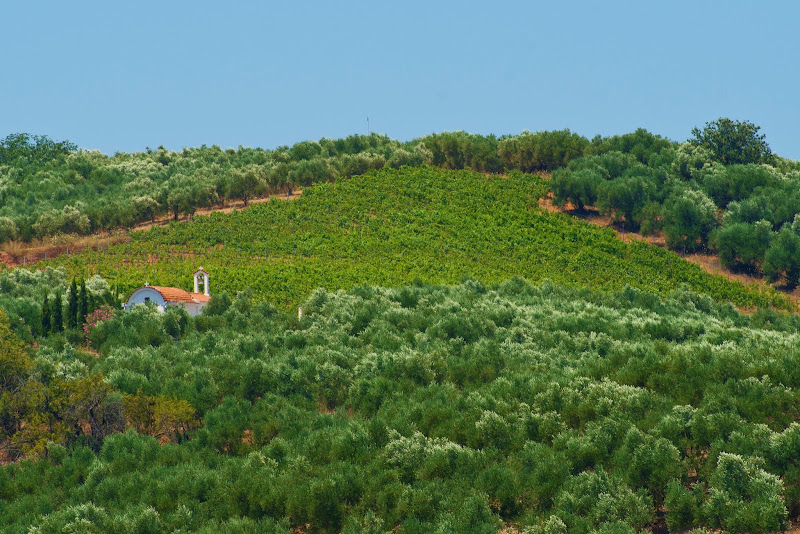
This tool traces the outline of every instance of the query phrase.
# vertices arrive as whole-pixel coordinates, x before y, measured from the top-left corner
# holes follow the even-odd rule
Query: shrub
[[[674,143],[658,135],[653,134],[642,128],[639,128],[634,132],[622,135],[616,135],[609,137],[597,136],[591,140],[591,151],[597,154],[601,154],[615,151],[635,156],[637,160],[643,163],[647,163],[653,156],[673,147]]]
[[[619,521],[638,531],[653,521],[653,503],[642,490],[634,492],[630,488],[611,477],[603,469],[595,471],[587,471],[571,478],[563,487],[556,498],[553,509],[571,530],[584,531],[591,525],[598,525]]]
[[[665,521],[671,532],[675,532],[689,529],[696,525],[700,517],[699,513],[701,500],[703,496],[702,492],[703,488],[702,484],[696,485],[695,488],[701,491],[693,491],[687,488],[678,481],[670,481],[666,488],[665,507]]]
[[[572,203],[574,207],[580,211],[584,209],[586,205],[594,205],[597,200],[597,190],[603,179],[602,175],[596,170],[586,169],[574,171],[566,169],[560,169],[554,173],[551,182],[551,188],[553,192],[553,199],[556,204],[564,206],[567,202]]]
[[[710,479],[709,496],[702,509],[704,515],[709,521],[711,525],[721,527],[732,532],[762,533],[785,529],[788,513],[783,501],[783,485],[778,477],[770,474],[761,469],[756,459],[728,453],[720,453],[716,469]]]
[[[754,270],[758,270],[768,248],[773,235],[771,222],[763,220],[755,224],[737,223],[726,225],[716,230],[711,237],[711,245],[718,251],[721,263],[728,268],[739,268]]]
[[[761,127],[747,121],[740,122],[725,118],[721,118],[706,124],[703,130],[696,128],[692,129],[693,143],[709,150],[716,161],[726,164],[770,163],[773,159],[771,150],[765,141],[765,136],[757,134]]]
[[[765,276],[771,283],[783,279],[788,287],[793,288],[797,286],[800,279],[800,237],[795,228],[797,224],[791,224],[786,223],[772,241],[764,256],[763,271]]]
[[[689,189],[673,196],[665,202],[663,215],[664,219],[664,230],[667,244],[670,248],[692,252],[705,249],[707,244],[709,235],[715,224],[716,220],[715,216],[716,208],[712,200],[700,191]]]

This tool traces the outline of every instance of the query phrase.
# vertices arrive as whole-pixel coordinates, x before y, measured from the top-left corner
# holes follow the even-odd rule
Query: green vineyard
[[[131,241],[100,250],[58,257],[45,265],[64,266],[72,276],[99,274],[126,293],[145,283],[190,288],[190,275],[201,263],[212,275],[212,292],[236,292],[250,287],[256,297],[284,307],[296,306],[319,286],[332,291],[362,285],[398,286],[416,281],[451,284],[469,277],[491,284],[519,275],[534,283],[547,279],[559,284],[603,290],[621,289],[627,285],[665,296],[684,284],[717,300],[747,307],[766,306],[789,308],[791,303],[776,291],[759,289],[707,273],[671,252],[640,242],[623,243],[612,232],[563,215],[543,212],[537,203],[547,190],[547,183],[537,176],[514,172],[506,176],[424,167],[372,171],[363,176],[309,187],[298,201],[273,201],[229,214],[218,213],[133,234]]]

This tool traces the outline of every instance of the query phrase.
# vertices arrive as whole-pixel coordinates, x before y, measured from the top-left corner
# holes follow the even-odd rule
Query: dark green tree
[[[235,171],[231,174],[228,186],[228,194],[229,198],[244,200],[244,206],[247,206],[249,199],[255,196],[262,191],[266,180],[263,172],[260,168],[253,166],[249,166],[248,168]]]
[[[589,141],[585,138],[568,130],[544,131],[533,133],[526,131],[519,135],[505,138],[499,141],[497,150],[506,167],[520,170],[524,172],[532,172],[544,170],[552,171],[558,168],[566,166],[569,162],[586,154],[589,149]]]
[[[638,176],[627,176],[613,180],[601,182],[597,188],[598,206],[601,211],[612,215],[615,220],[624,219],[627,226],[633,230],[637,225],[635,216],[649,199],[655,188],[646,178]]]
[[[610,152],[602,154],[587,156],[570,161],[568,165],[569,169],[575,171],[587,169],[596,171],[602,175],[604,179],[614,179],[619,177],[628,172],[638,172],[639,168],[644,168],[632,155],[619,152]]]
[[[717,166],[710,172],[701,172],[703,189],[715,202],[719,207],[724,208],[732,201],[741,201],[750,197],[759,188],[773,189],[783,181],[782,176],[770,168],[762,165],[751,164],[749,165],[730,165],[721,169]]]
[[[23,133],[10,134],[0,142],[0,165],[18,163],[40,165],[49,161],[63,156],[77,150],[77,146],[68,141],[57,142],[44,135],[40,136]]]
[[[187,214],[194,211],[193,204],[193,193],[190,186],[183,183],[170,189],[167,196],[167,204],[172,212],[174,220],[177,221],[180,214],[183,213]]]
[[[491,169],[502,170],[502,164],[498,154],[498,140],[493,136],[486,137],[461,131],[431,134],[421,140],[430,152],[432,165],[449,169],[456,169],[473,168],[477,170],[486,170]]]
[[[800,180],[793,178],[789,174],[789,179],[783,180],[779,186],[770,191],[764,191],[770,213],[767,218],[772,222],[775,228],[779,228],[782,224],[793,221],[796,214],[800,212]]]
[[[686,190],[681,193],[676,193],[665,202],[663,215],[664,223],[664,231],[666,238],[667,246],[675,250],[684,250],[690,252],[705,249],[709,235],[716,222],[715,216],[716,208],[712,200],[699,190]]]
[[[292,161],[300,161],[307,160],[322,156],[326,156],[323,146],[318,141],[302,141],[293,145],[289,152]]]
[[[51,307],[49,301],[48,296],[45,292],[45,294],[42,305],[42,316],[41,323],[42,333],[45,337],[51,330]]]
[[[75,278],[73,276],[67,295],[67,309],[66,324],[67,328],[72,329],[76,328],[78,324],[78,311],[79,306],[78,299],[79,299],[78,290]]]
[[[704,485],[698,484],[692,489],[687,488],[680,481],[674,480],[668,483],[666,488],[665,509],[665,521],[671,532],[687,530],[696,525],[697,518],[700,516],[700,505],[703,497],[702,492]]]
[[[675,147],[675,143],[658,135],[654,135],[643,128],[638,128],[635,132],[622,135],[615,135],[611,137],[605,137],[597,136],[591,140],[590,152],[601,154],[615,151],[627,154],[632,154],[642,163],[647,163],[650,157],[658,154],[663,150]]]
[[[740,122],[725,118],[720,118],[715,121],[707,123],[703,129],[694,128],[692,132],[693,138],[690,142],[708,149],[716,160],[724,164],[771,163],[773,159],[772,152],[765,140],[765,134],[759,134],[760,127],[747,121]]]
[[[54,332],[59,332],[63,331],[64,327],[63,314],[63,304],[62,297],[61,293],[56,293],[56,297],[53,303],[52,308],[51,331]]]
[[[719,456],[716,469],[710,478],[709,497],[702,509],[711,526],[720,527],[731,532],[765,533],[786,529],[788,513],[783,500],[784,487],[779,477],[762,470],[757,459],[723,452]]]
[[[85,280],[81,280],[80,288],[78,294],[78,313],[76,325],[82,326],[85,321],[85,319],[89,312],[89,299],[85,283]]]
[[[749,223],[753,224],[761,220],[765,219],[769,221],[774,225],[776,219],[773,212],[773,204],[769,198],[762,194],[758,194],[750,197],[740,202],[734,201],[729,204],[724,215],[725,224],[742,223]],[[789,221],[793,220],[794,211]],[[787,222],[786,220],[782,220],[780,224]]]
[[[167,184],[168,190],[166,197],[166,204],[176,220],[180,214],[193,215],[197,209],[209,206],[218,200],[217,186],[212,175],[206,172],[199,172],[189,175],[177,174],[171,178]]]
[[[551,182],[551,188],[553,192],[553,199],[555,203],[562,206],[569,202],[579,211],[583,211],[586,205],[594,205],[597,200],[597,191],[598,187],[603,181],[603,177],[597,170],[591,169],[583,169],[575,171],[567,169],[558,169],[553,175]]]
[[[783,226],[778,234],[773,240],[765,254],[763,268],[764,275],[771,283],[783,279],[788,287],[793,288],[797,286],[800,278],[800,236],[790,223]]]
[[[742,223],[735,223],[724,226],[715,231],[710,242],[718,251],[721,263],[728,268],[739,268],[756,270],[763,259],[773,235],[771,222],[763,220],[754,224]]]
[[[657,202],[651,201],[644,204],[640,209],[638,215],[639,230],[642,235],[650,235],[663,229],[662,206]]]
[[[322,182],[332,180],[334,176],[333,172],[327,160],[320,158],[313,158],[315,159],[303,160],[293,165],[289,173],[288,179],[291,184],[298,186],[305,187],[317,182]]]

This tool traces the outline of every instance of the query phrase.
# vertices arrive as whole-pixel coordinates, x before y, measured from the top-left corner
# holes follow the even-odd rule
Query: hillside
[[[454,287],[419,285],[390,289],[363,286],[347,292],[316,291],[305,300],[303,321],[246,297],[218,304],[197,319],[142,307],[99,325],[91,335],[96,355],[45,347],[13,376],[26,398],[11,413],[30,424],[20,426],[13,445],[38,448],[44,459],[0,467],[0,531],[12,533],[93,531],[306,532],[624,532],[701,527],[737,532],[767,532],[784,528],[800,511],[800,428],[797,424],[799,377],[797,317],[763,313],[747,316],[686,290],[664,300],[632,288],[610,294],[514,280],[491,288],[471,279]]]
[[[130,241],[41,261],[36,272],[21,269],[0,271],[0,529],[4,532],[99,531],[299,532],[626,532],[718,528],[737,533],[781,530],[800,515],[797,344],[798,317],[773,310],[794,307],[782,294],[709,274],[670,251],[639,241],[621,242],[613,230],[541,208],[551,182],[516,170],[503,175],[421,166],[374,170],[352,178],[314,184],[293,202],[269,200],[242,210],[215,213],[130,234]],[[82,318],[145,282],[189,288],[190,274],[201,264],[212,274],[212,301],[204,314],[193,319],[175,307],[162,315],[149,306],[117,314],[109,307]]]
[[[290,147],[221,149],[217,146],[168,151],[162,147],[141,153],[118,153],[108,156],[41,136],[13,134],[0,141],[0,262],[11,265],[26,263],[28,254],[37,259],[70,248],[83,249],[100,235],[118,234],[167,217],[178,220],[207,210],[291,192],[297,188],[357,176],[373,169],[396,169],[404,165],[473,170],[481,173],[552,172],[551,191],[554,204],[583,214],[585,206],[593,206],[623,229],[654,237],[682,255],[716,253],[719,268],[734,276],[748,276],[792,292],[800,283],[800,163],[773,154],[756,124],[722,118],[692,130],[692,137],[681,144],[640,129],[628,134],[588,139],[567,130],[500,136],[443,131],[403,143],[378,134],[300,142]]]
[[[562,215],[540,210],[538,200],[546,194],[547,184],[536,176],[513,172],[505,176],[424,167],[376,170],[359,177],[311,186],[295,202],[266,202],[231,214],[213,213],[209,216],[133,234],[130,241],[106,249],[62,256],[40,265],[64,266],[69,274],[80,276],[99,274],[126,293],[146,282],[189,288],[190,275],[201,263],[212,275],[212,291],[235,293],[249,286],[257,296],[284,307],[297,306],[314,288],[345,289],[364,284],[398,286],[419,280],[430,283],[457,283],[468,275],[488,284],[520,275],[533,282],[548,279],[559,284],[605,290],[620,289],[627,285],[665,296],[684,284],[719,301],[730,301],[743,307],[766,306],[789,307],[789,300],[772,290],[760,289],[708,274],[669,251],[638,242],[622,243],[611,231]]]
[[[68,141],[56,142],[45,136],[14,134],[0,140],[0,242],[43,240],[65,234],[82,235],[128,227],[168,214],[176,219],[223,202],[244,201],[270,193],[285,192],[311,184],[361,174],[370,169],[420,165],[426,163],[448,168],[469,168],[484,172],[500,172],[505,169],[530,171],[556,168],[591,149],[589,140],[565,130],[503,137],[473,135],[462,132],[435,134],[403,143],[378,134],[350,136],[346,138],[305,141],[271,150],[243,147],[223,151],[219,146],[184,148],[179,152],[163,149],[108,155],[80,149]]]

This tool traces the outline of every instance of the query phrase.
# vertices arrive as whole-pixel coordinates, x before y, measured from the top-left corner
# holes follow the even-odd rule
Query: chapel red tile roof
[[[211,298],[209,295],[206,295],[201,293],[197,293],[191,292],[190,294],[196,301],[201,302],[209,302]]]
[[[207,302],[210,300],[210,296],[199,293],[189,292],[179,288],[158,286],[148,286],[151,288],[159,292],[166,302],[185,302],[189,303],[202,302]]]

